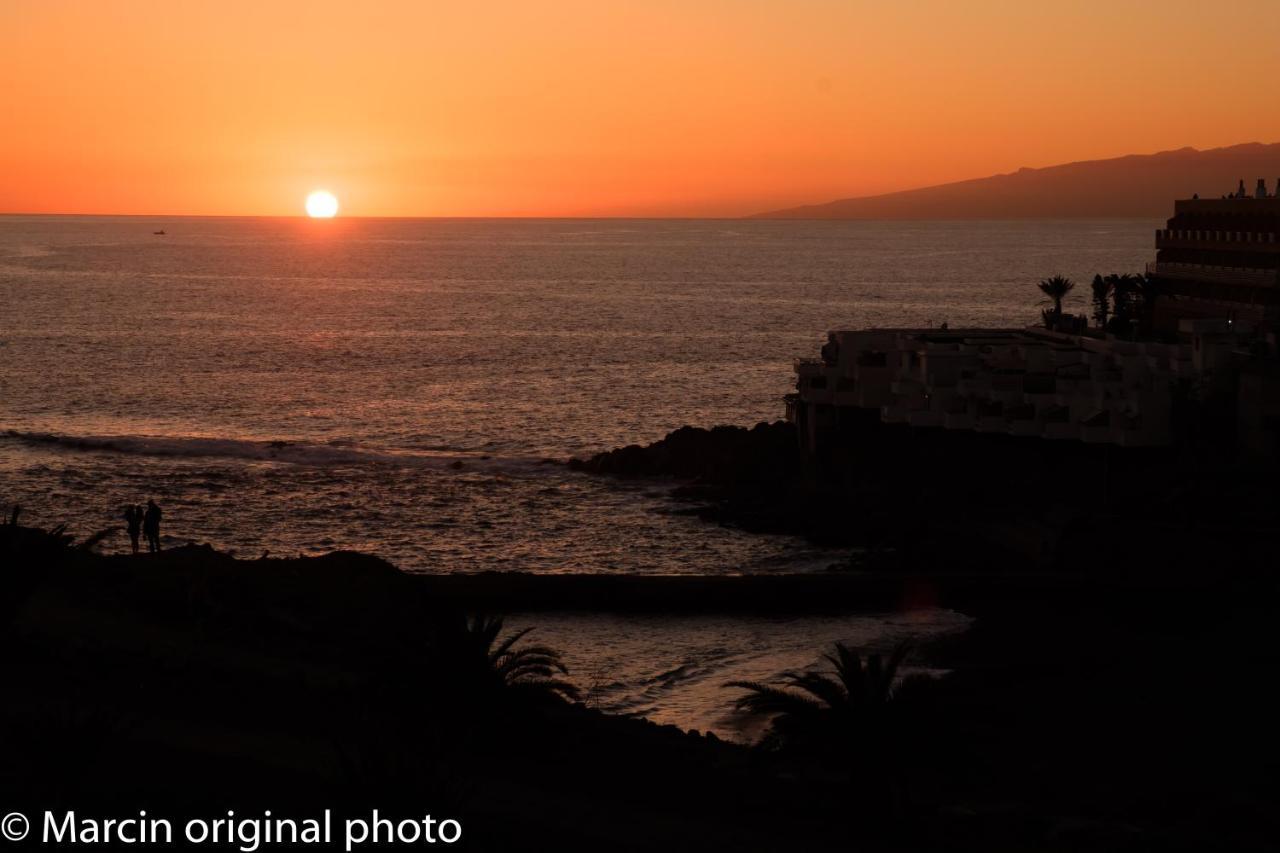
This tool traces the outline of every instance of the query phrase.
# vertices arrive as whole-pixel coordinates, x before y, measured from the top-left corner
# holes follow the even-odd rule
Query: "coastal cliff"
[[[1278,544],[1268,514],[1274,505],[1265,473],[1158,449],[1134,449],[914,428],[869,418],[851,422],[819,457],[802,455],[791,423],[778,422],[751,427],[681,428],[645,447],[634,445],[568,462],[571,468],[598,476],[665,478],[675,504],[708,521],[756,532],[800,535],[817,544],[859,547],[855,567],[904,571],[1060,571],[1100,575],[1198,574],[1221,563],[1224,531],[1231,530],[1232,571],[1252,572]]]
[[[686,426],[647,446],[631,445],[595,455],[587,459],[570,459],[568,467],[581,472],[624,479],[647,478],[672,478],[680,482],[671,495],[692,513],[704,519],[756,533],[797,533],[822,544],[841,545],[865,543],[869,530],[855,530],[851,519],[837,516],[841,505],[807,478],[794,427],[785,421],[761,422],[752,427],[718,426],[707,429]]]

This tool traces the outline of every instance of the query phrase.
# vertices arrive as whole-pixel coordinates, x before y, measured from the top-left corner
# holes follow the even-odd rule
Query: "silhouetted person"
[[[144,513],[141,506],[135,505],[128,505],[125,510],[124,517],[126,521],[128,534],[131,540],[132,552],[135,555],[139,553],[139,540]]]
[[[21,505],[15,503],[12,508],[9,525],[13,526],[17,526],[20,514],[21,514]]]
[[[147,540],[149,551],[153,553],[160,551],[160,524],[162,512],[153,500],[148,500],[147,507],[142,519],[142,528]]]

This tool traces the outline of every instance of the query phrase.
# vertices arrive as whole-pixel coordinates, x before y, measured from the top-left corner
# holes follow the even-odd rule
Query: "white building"
[[[1184,343],[1171,344],[1052,332],[1042,328],[1010,329],[878,329],[830,332],[820,359],[798,361],[797,392],[788,397],[788,419],[797,424],[807,448],[816,448],[819,432],[851,409],[877,413],[881,422],[927,429],[961,430],[1125,446],[1167,446],[1174,442],[1172,415],[1175,396],[1200,382],[1211,381],[1216,369],[1228,366],[1236,336],[1226,320],[1186,320],[1181,323]]]

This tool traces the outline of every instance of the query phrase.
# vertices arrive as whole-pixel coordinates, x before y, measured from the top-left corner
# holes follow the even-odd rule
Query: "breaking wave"
[[[46,445],[71,450],[176,458],[228,458],[318,467],[375,465],[466,470],[529,470],[546,465],[545,460],[523,457],[497,456],[449,448],[395,451],[363,449],[341,440],[325,444],[285,441],[262,441],[207,437],[158,436],[74,436],[50,433],[7,430],[3,435],[14,442],[30,445]]]

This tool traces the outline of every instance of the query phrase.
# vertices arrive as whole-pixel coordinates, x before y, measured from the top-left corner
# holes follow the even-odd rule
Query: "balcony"
[[[1277,286],[1280,282],[1275,269],[1252,269],[1180,263],[1153,262],[1146,264],[1146,270],[1149,275],[1155,275],[1166,278],[1195,280],[1254,286]]]
[[[1280,252],[1280,244],[1273,233],[1228,231],[1157,229],[1155,243],[1157,249],[1175,248],[1188,249],[1246,249],[1250,251],[1273,252]]]
[[[801,377],[822,376],[827,366],[821,359],[814,359],[806,358],[804,359],[797,359],[794,364],[794,368],[797,375]]]

